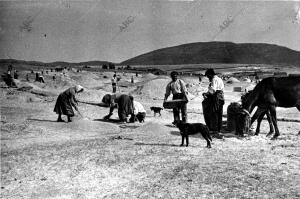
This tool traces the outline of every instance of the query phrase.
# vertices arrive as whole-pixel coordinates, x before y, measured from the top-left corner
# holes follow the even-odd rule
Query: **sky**
[[[49,1],[44,0],[36,1],[6,1],[0,0],[0,59],[17,59],[31,61],[53,62],[58,61],[77,62],[97,60],[119,63],[128,59],[157,49],[179,45],[187,43],[217,41],[228,41],[238,43],[269,43],[284,46],[300,52],[300,1],[226,1],[174,0],[110,0],[88,1],[53,0]]]

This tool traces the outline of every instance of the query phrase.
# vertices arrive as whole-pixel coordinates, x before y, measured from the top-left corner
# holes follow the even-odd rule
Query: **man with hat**
[[[222,79],[216,75],[216,74],[213,69],[207,69],[205,73],[205,75],[209,80],[210,83],[208,87],[208,91],[202,95],[204,99],[202,103],[203,107],[204,118],[207,126],[208,126],[211,131],[216,131],[220,132],[222,125],[222,119],[224,100],[224,84]]]
[[[187,90],[185,84],[186,83],[182,80],[177,78],[178,74],[178,72],[174,71],[172,71],[170,75],[172,80],[167,86],[166,89],[164,101],[166,101],[170,94],[172,93],[173,95],[173,100],[180,99],[185,100],[186,102],[175,108],[173,108],[173,115],[174,119],[173,124],[174,124],[181,119],[180,118],[179,114],[181,110],[182,120],[183,122],[187,122],[187,104],[188,100],[187,95]]]

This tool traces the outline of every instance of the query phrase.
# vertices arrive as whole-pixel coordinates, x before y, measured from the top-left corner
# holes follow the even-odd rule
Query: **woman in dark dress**
[[[102,102],[110,106],[110,110],[109,114],[104,117],[105,120],[108,120],[111,116],[113,113],[114,108],[117,103],[118,106],[118,115],[121,122],[127,122],[127,118],[130,114],[131,116],[134,114],[132,97],[128,96],[130,95],[122,94],[116,94],[110,95],[112,94],[108,94],[103,97]]]
[[[58,122],[64,122],[64,120],[62,120],[61,115],[66,115],[68,119],[68,123],[69,122],[73,121],[70,118],[74,116],[74,112],[72,107],[74,107],[75,110],[78,111],[77,105],[78,105],[77,101],[74,95],[83,91],[83,87],[79,85],[77,85],[77,86],[69,88],[59,95],[56,102],[54,110],[58,115],[57,123]]]

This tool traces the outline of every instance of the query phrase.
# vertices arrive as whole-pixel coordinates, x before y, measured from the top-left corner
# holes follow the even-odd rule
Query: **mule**
[[[273,124],[272,124],[270,112],[267,108],[267,107],[260,106],[258,107],[257,107],[256,111],[252,117],[251,116],[250,127],[251,127],[253,123],[257,120],[257,125],[255,133],[255,135],[258,135],[260,132],[260,125],[265,114],[266,116],[267,114],[267,118],[269,125],[270,130],[268,134],[266,135],[268,136],[272,135],[274,132]],[[243,105],[244,101],[249,95],[252,91],[248,91],[248,92],[241,96],[241,99]]]
[[[272,139],[276,139],[280,135],[279,130],[277,124],[276,107],[280,107],[287,108],[296,107],[300,112],[300,76],[289,76],[287,77],[271,77],[263,79],[262,81],[258,83],[248,97],[244,99],[243,104],[242,102],[242,107],[249,112],[252,112],[255,106],[263,107],[270,112],[271,120],[275,130],[275,133]]]

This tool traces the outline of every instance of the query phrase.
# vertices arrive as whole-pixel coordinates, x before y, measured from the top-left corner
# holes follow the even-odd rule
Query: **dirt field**
[[[78,95],[78,99],[90,102],[100,102],[104,94],[111,92],[110,78],[113,72],[78,72],[69,71],[64,75],[59,73],[54,83],[51,78],[53,74],[44,75],[46,84],[33,82],[33,74],[30,82],[24,82],[26,71],[22,71],[20,75],[19,87],[32,86],[31,90],[24,91],[5,88],[3,82],[0,90],[1,110],[1,198],[162,198],[288,198],[292,199],[300,198],[300,136],[297,136],[300,126],[299,122],[277,122],[282,135],[274,142],[265,136],[270,130],[266,119],[262,123],[260,136],[248,135],[244,138],[240,138],[231,133],[224,132],[225,139],[213,139],[212,148],[207,150],[205,140],[200,136],[190,137],[190,147],[179,147],[181,139],[178,129],[170,124],[173,120],[171,110],[163,110],[162,117],[154,117],[149,106],[161,106],[166,84],[170,81],[169,76],[157,76],[150,74],[142,74],[135,78],[135,84],[130,83],[131,76],[136,74],[123,73],[118,92],[131,93],[137,101],[141,102],[147,111],[146,123],[136,123],[120,124],[116,122],[117,110],[109,122],[102,119],[109,109],[80,103],[79,109],[85,117],[75,116],[73,123],[56,123],[57,115],[52,111],[58,94],[73,85],[80,84],[86,88],[85,92]],[[207,78],[200,85],[196,77],[182,77],[189,86],[191,100],[188,105],[188,118],[190,122],[204,122],[202,111],[202,93],[207,87]],[[254,87],[253,83],[243,82],[225,83],[225,101],[224,114],[226,114],[227,107],[230,103],[239,101],[242,92],[233,92],[233,88],[239,86],[246,88]],[[277,108],[277,118],[300,119],[300,114],[296,108],[285,109]]]

